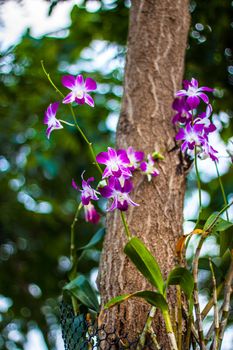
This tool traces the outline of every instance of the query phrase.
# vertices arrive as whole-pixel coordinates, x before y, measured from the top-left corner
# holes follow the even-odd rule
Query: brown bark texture
[[[182,166],[179,150],[169,152],[175,145],[174,139],[175,131],[171,123],[172,111],[171,107],[174,97],[174,93],[180,88],[183,75],[185,51],[190,19],[188,8],[188,0],[133,0],[130,12],[130,20],[122,108],[117,131],[117,149],[132,146],[138,150],[143,150],[146,154],[157,150],[164,154],[165,160],[160,162],[158,167],[161,174],[149,183],[146,178],[138,173],[134,179],[134,190],[131,198],[141,206],[128,209],[126,216],[132,234],[141,238],[146,245],[156,257],[165,278],[176,262],[175,253],[175,245],[182,232],[183,212],[183,203],[185,187],[185,176]],[[99,285],[103,304],[118,295],[145,289],[152,289],[123,253],[123,249],[127,241],[118,210],[107,215],[107,232],[100,264]],[[109,329],[116,328],[119,334],[129,333],[132,339],[142,331],[147,315],[149,307],[141,301],[133,299],[105,312],[103,317],[103,321]],[[163,324],[160,320],[155,327],[159,335],[159,340],[164,349],[170,349],[164,335]]]

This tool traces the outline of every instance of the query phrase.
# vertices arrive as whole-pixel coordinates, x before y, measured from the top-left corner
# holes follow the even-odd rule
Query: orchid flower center
[[[118,159],[116,158],[114,159],[110,159],[108,163],[108,165],[111,169],[113,171],[118,171],[119,167],[118,163]]]
[[[56,124],[57,119],[55,118],[57,117],[53,116],[48,120],[48,126],[52,126],[52,125]]]
[[[197,134],[196,133],[192,131],[191,133],[187,134],[187,141],[191,143],[193,142],[198,143],[199,143],[199,139]]]
[[[147,168],[147,173],[149,173],[149,174],[153,172],[154,170],[154,164],[151,162],[149,162]]]
[[[128,154],[128,158],[130,162],[129,165],[130,166],[134,166],[136,164],[136,160],[134,154]]]
[[[84,96],[84,94],[83,90],[79,89],[75,91],[75,95],[78,99],[82,99]]]
[[[124,193],[118,192],[117,193],[117,198],[120,203],[123,204],[123,203],[126,199],[126,195]]]
[[[190,96],[195,96],[197,92],[198,89],[194,87],[192,87],[192,86],[188,88],[187,95]]]

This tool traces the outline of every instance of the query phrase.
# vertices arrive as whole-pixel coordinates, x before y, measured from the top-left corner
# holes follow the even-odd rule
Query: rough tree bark
[[[185,187],[185,178],[178,150],[169,152],[174,146],[175,131],[171,123],[171,106],[175,91],[180,88],[183,75],[184,61],[189,21],[188,0],[133,0],[130,12],[130,19],[123,99],[122,108],[117,133],[117,148],[125,148],[131,145],[137,149],[148,153],[155,150],[160,151],[165,155],[165,160],[159,164],[160,175],[148,183],[146,179],[136,175],[133,199],[141,206],[130,209],[126,214],[132,233],[142,239],[156,257],[165,277],[175,262],[175,243],[182,232],[183,210],[183,202]],[[114,296],[147,288],[149,286],[125,256],[123,250],[126,240],[123,226],[120,220],[119,212],[107,215],[107,234],[104,244],[100,267],[99,285],[103,304]],[[116,327],[120,335],[128,331],[132,338],[142,330],[148,313],[148,306],[139,301],[131,300],[105,313],[104,321],[109,328]],[[163,322],[157,322],[157,330],[160,335],[160,341],[165,349],[170,349],[163,331]]]

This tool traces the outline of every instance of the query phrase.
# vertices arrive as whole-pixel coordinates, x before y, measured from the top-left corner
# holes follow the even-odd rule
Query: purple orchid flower
[[[155,162],[151,154],[148,154],[147,157],[147,161],[141,163],[140,167],[142,171],[143,174],[147,175],[148,181],[151,181],[153,175],[154,177],[159,175],[159,171],[158,170],[155,166]]]
[[[215,131],[216,130],[216,126],[212,123],[211,122],[210,117],[212,113],[213,110],[211,104],[207,105],[206,112],[201,112],[195,120],[195,124],[197,122],[199,122],[204,125],[204,130],[206,135],[208,135],[210,133]]]
[[[213,148],[208,142],[207,140],[202,146],[202,150],[201,150],[200,154],[199,154],[202,159],[210,158],[214,161],[217,161],[218,163],[219,158],[215,155],[219,152]]]
[[[88,222],[95,224],[97,224],[98,223],[100,219],[100,215],[99,214],[96,210],[94,206],[90,201],[89,204],[85,205],[84,206],[84,213],[85,221]]]
[[[66,87],[71,90],[71,94],[70,92],[63,100],[63,103],[66,104],[71,103],[75,101],[76,103],[81,105],[85,103],[86,103],[92,107],[94,107],[94,101],[92,97],[88,94],[88,92],[96,90],[97,86],[96,82],[91,78],[88,77],[85,81],[83,77],[81,74],[76,77],[70,75],[64,76],[62,78],[62,84]]]
[[[114,177],[110,177],[108,181],[108,185],[101,188],[99,188],[99,190],[102,196],[106,198],[113,199],[111,206],[106,210],[108,211],[112,211],[116,209],[118,209],[121,211],[125,211],[127,210],[129,205],[135,206],[139,206],[129,197],[129,193],[131,192],[133,186],[132,185],[131,181],[127,179],[124,182],[124,186],[121,186],[119,179]]]
[[[184,97],[179,97],[181,98],[176,98],[173,103],[172,108],[178,112],[175,115],[172,119],[172,123],[175,124],[178,122],[183,123],[181,124],[189,122],[192,120],[192,115],[190,111],[190,108],[186,101],[186,98]]]
[[[46,135],[49,140],[50,136],[50,135],[53,130],[58,129],[62,129],[63,127],[61,123],[56,117],[57,110],[59,106],[59,102],[55,102],[55,103],[50,104],[45,113],[44,118],[44,124],[48,125],[46,132]]]
[[[94,181],[94,177],[88,178],[86,182],[83,177],[84,171],[81,176],[82,180],[82,189],[79,188],[75,182],[73,178],[72,180],[72,184],[73,188],[81,192],[81,200],[83,205],[88,205],[90,202],[90,200],[95,200],[95,201],[99,199],[98,196],[99,192],[92,188],[89,183],[93,181]]]
[[[127,177],[131,176],[131,172],[129,168],[128,168],[130,164],[130,161],[125,150],[120,150],[116,151],[116,150],[109,147],[108,146],[108,151],[99,153],[96,157],[97,162],[101,164],[105,164],[107,166],[106,167],[103,173],[102,178],[111,177],[109,176],[119,177],[122,175],[126,177]]]
[[[140,167],[140,163],[144,158],[144,152],[140,151],[135,151],[133,147],[129,146],[127,150],[127,156],[130,162],[131,163],[127,166],[129,167],[131,171],[133,171],[138,168]]]
[[[180,128],[179,131],[176,136],[176,140],[184,140],[184,141],[181,146],[182,153],[183,151],[184,153],[187,149],[192,150],[196,147],[194,146],[200,146],[205,143],[205,139],[202,134],[204,129],[204,125],[202,124],[198,124],[198,123],[191,126],[191,123],[189,123],[184,127],[186,128]]]
[[[214,89],[207,87],[198,87],[198,82],[196,79],[192,78],[190,82],[186,80],[183,83],[185,89],[179,90],[176,94],[176,96],[187,96],[187,100],[186,101],[188,105],[189,105],[191,109],[194,109],[198,106],[200,102],[200,98],[207,104],[209,104],[209,100],[208,96],[202,91],[211,92],[213,92]]]

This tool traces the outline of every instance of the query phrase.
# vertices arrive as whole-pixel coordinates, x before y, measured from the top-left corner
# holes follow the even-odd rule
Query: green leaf
[[[78,250],[80,250],[89,249],[94,247],[102,241],[105,234],[105,228],[101,228],[101,229],[97,231],[88,243],[84,246],[79,248]]]
[[[110,308],[119,304],[131,298],[135,297],[142,298],[150,304],[156,307],[157,307],[163,311],[168,310],[168,305],[163,295],[160,293],[153,291],[140,291],[134,293],[121,295],[111,299],[104,307],[105,309]]]
[[[210,265],[209,258],[200,258],[198,262],[198,268],[204,270],[210,271]],[[211,260],[211,261],[213,268],[215,276],[221,277],[222,273],[220,269],[218,267],[215,261]]]
[[[232,226],[233,226],[233,223],[229,222],[230,221],[225,220],[220,217],[219,216],[217,220],[216,219],[219,213],[214,213],[210,215],[205,224],[203,229],[205,230],[209,228],[208,227],[212,225],[214,222],[214,225],[211,230],[212,232],[214,229],[215,233],[217,231],[221,232],[226,230]],[[215,224],[214,221],[216,220],[216,221]]]
[[[203,229],[204,230],[205,230],[213,223],[215,219],[218,214],[219,213],[212,213],[208,218],[205,223]]]
[[[193,290],[194,286],[194,282],[193,277],[190,271],[189,272],[186,268],[180,267],[175,267],[169,274],[167,280],[167,286],[172,285],[180,285],[181,288],[189,299],[191,297]]]
[[[163,294],[164,290],[164,283],[160,268],[156,260],[140,239],[133,237],[126,245],[124,249],[125,254],[129,257],[136,267],[151,284],[156,287],[159,292]]]
[[[107,309],[119,304],[128,299],[132,297],[132,294],[122,294],[124,295],[117,296],[113,298],[105,304],[104,308]]]
[[[66,285],[63,289],[69,292],[75,297],[84,305],[93,310],[97,312],[99,311],[99,304],[95,290],[93,289],[88,280],[85,276],[81,275],[80,275]]]
[[[232,258],[232,253],[231,255],[230,249],[227,249],[223,255],[221,259],[221,261],[220,266],[219,266],[222,272],[223,276],[225,276],[230,266]]]
[[[137,297],[143,298],[145,300],[150,304],[156,307],[157,307],[163,311],[169,310],[168,309],[168,305],[165,298],[161,293],[154,291],[142,291],[134,293],[134,296]]]
[[[220,238],[220,255],[222,256],[228,248],[231,249],[233,248],[233,229],[231,226],[229,229],[222,232],[221,231]]]

